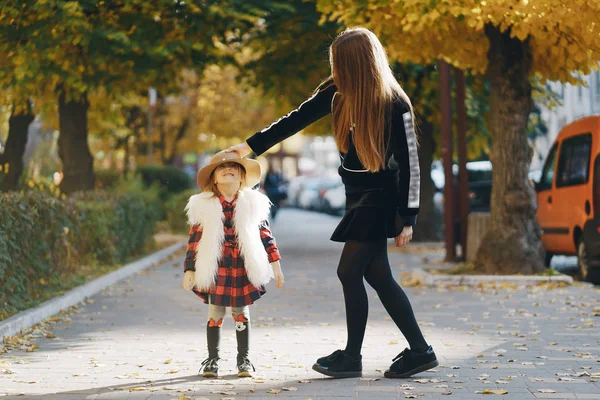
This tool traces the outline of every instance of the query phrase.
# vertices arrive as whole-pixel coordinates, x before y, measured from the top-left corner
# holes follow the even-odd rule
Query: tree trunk
[[[421,199],[420,210],[413,236],[413,240],[418,242],[437,241],[441,239],[440,232],[442,228],[440,211],[435,209],[434,201],[435,187],[430,173],[435,149],[435,141],[433,135],[434,126],[426,121],[422,121],[419,125],[419,161],[421,173]]]
[[[164,161],[165,165],[173,165],[175,161],[175,157],[177,156],[177,152],[178,144],[184,137],[190,122],[190,117],[187,117],[182,123],[179,127],[176,136],[173,141],[171,151],[169,156],[167,160]]]
[[[24,169],[24,163],[23,158],[28,138],[28,130],[30,125],[34,118],[30,102],[28,101],[24,112],[18,113],[20,111],[14,105],[9,119],[9,125],[8,136],[4,151],[0,156],[0,165],[2,168],[2,178],[0,190],[8,191],[17,189],[20,177]]]
[[[531,86],[529,80],[532,59],[529,39],[523,41],[510,37],[510,31],[501,32],[497,27],[486,25],[485,31],[490,43],[487,74],[491,85],[489,126],[492,137],[491,159],[493,166],[493,183],[491,203],[491,226],[484,238],[477,254],[477,268],[486,273],[518,273],[530,274],[544,271],[543,259],[544,251],[541,242],[540,230],[536,217],[537,203],[534,190],[528,179],[528,170],[533,153],[527,141],[527,129],[528,117],[532,107]]]
[[[89,106],[86,94],[80,100],[67,100],[63,90],[59,96],[59,126],[60,134],[58,140],[58,152],[62,162],[64,176],[60,186],[61,190],[66,194],[78,191],[93,190],[95,178],[93,168],[93,159],[90,152],[88,144],[88,137],[87,114]]]

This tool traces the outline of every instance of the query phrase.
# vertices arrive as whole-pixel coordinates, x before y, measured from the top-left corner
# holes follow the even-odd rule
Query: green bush
[[[168,198],[171,194],[176,194],[193,187],[193,182],[187,173],[175,167],[169,166],[141,166],[136,169],[136,173],[140,176],[142,180],[147,187],[157,185],[161,193],[161,197],[163,200]]]
[[[130,257],[151,243],[155,227],[162,213],[161,206],[157,189],[146,190],[139,182],[119,182],[113,191],[98,191],[75,194],[67,199],[56,198],[43,191],[33,190],[26,192],[0,193],[0,319],[45,300],[49,291],[48,284],[60,290],[71,287],[75,278],[85,281],[84,272],[91,268],[90,275],[97,274],[104,266],[124,263]]]
[[[119,182],[122,178],[123,175],[120,171],[113,169],[94,170],[95,176],[95,188],[98,190],[106,190],[114,188]]]
[[[199,193],[199,191],[194,189],[190,189],[171,197],[165,204],[166,218],[170,229],[174,232],[183,233],[187,233],[188,229],[187,217],[185,213],[184,209],[190,197],[195,194]]]

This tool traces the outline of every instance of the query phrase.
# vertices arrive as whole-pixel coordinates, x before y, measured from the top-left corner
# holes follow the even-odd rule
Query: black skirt
[[[331,240],[337,242],[345,242],[350,240],[363,241],[370,241],[379,240],[383,238],[393,238],[398,236],[403,230],[403,225],[402,220],[395,207],[389,202],[390,193],[380,190],[368,190],[346,187],[346,212],[342,219],[331,236]]]

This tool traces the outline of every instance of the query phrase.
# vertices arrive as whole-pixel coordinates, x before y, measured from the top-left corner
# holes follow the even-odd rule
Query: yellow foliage
[[[384,41],[391,59],[404,62],[429,63],[441,58],[454,66],[482,74],[486,69],[489,43],[484,31],[485,24],[495,25],[503,31],[510,29],[511,36],[531,42],[533,62],[532,71],[547,79],[575,83],[576,77],[571,74],[576,71],[587,75],[600,59],[600,1],[590,0],[565,1],[561,0],[455,0],[441,1],[419,0],[370,0],[359,2],[348,0],[316,0],[319,11],[328,15],[329,19],[339,21],[348,26],[362,25],[371,29]]]

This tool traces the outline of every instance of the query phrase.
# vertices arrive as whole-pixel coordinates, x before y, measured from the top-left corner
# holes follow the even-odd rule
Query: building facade
[[[581,77],[587,84],[587,86],[565,84],[558,82],[550,82],[547,86],[551,89],[558,95],[561,104],[551,109],[542,107],[542,117],[548,128],[548,134],[544,137],[539,137],[531,142],[534,150],[534,154],[531,166],[531,170],[539,170],[543,167],[544,160],[554,141],[562,127],[577,119],[591,115],[600,114],[600,71],[594,71],[589,75]]]

